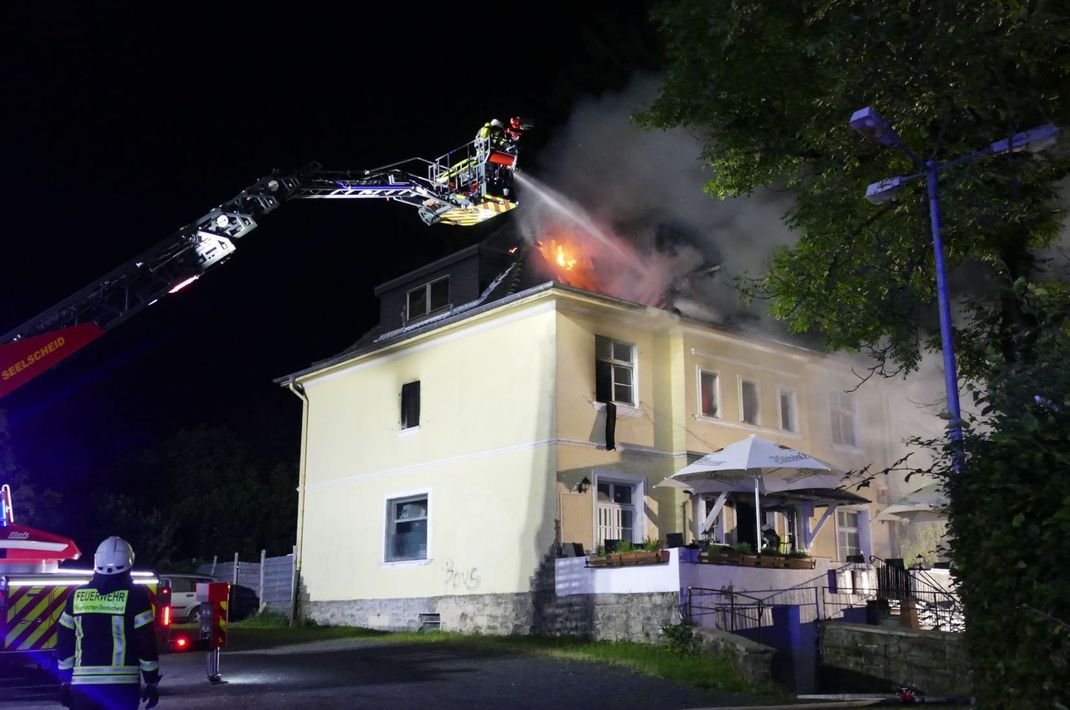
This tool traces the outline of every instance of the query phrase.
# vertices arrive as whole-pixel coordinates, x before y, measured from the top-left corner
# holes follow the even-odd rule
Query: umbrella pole
[[[761,518],[759,495],[759,478],[755,476],[754,499],[756,534],[756,552],[760,552],[762,549]]]

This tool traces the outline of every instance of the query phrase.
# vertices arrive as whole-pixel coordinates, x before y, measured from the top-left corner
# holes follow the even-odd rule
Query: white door
[[[603,481],[599,481],[597,493],[597,520],[596,545],[603,545],[606,540],[621,540],[635,542],[635,526],[636,514],[634,501],[635,497],[635,486],[631,484]]]

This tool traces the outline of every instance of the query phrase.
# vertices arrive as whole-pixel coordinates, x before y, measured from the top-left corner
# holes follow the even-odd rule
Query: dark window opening
[[[406,429],[419,426],[420,414],[420,381],[403,384],[401,396],[401,428]]]
[[[781,429],[788,432],[796,432],[798,428],[796,410],[796,402],[794,392],[787,390],[781,390],[779,395],[780,401]]]
[[[759,400],[757,384],[749,381],[742,381],[741,386],[742,414],[742,421],[747,424],[758,425],[759,421]]]
[[[718,393],[717,389],[718,381],[718,377],[716,373],[705,371],[700,371],[701,414],[705,416],[714,417],[718,417]]]

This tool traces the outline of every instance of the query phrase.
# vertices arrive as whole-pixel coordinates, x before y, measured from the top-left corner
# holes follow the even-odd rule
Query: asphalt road
[[[221,670],[227,684],[210,685],[205,678],[205,652],[163,656],[160,710],[206,708],[368,708],[458,710],[545,708],[557,710],[641,710],[694,708],[754,703],[759,699],[735,694],[714,695],[666,681],[641,676],[609,665],[517,655],[483,655],[442,644],[387,643],[342,639],[256,650],[223,652]],[[58,708],[53,689],[28,676],[0,683],[0,708]]]

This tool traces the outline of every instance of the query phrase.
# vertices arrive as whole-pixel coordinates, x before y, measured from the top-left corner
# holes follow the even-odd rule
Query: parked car
[[[196,584],[223,581],[207,575],[161,573],[160,577],[170,580],[172,595],[172,616],[176,621],[183,620],[189,623],[198,623],[201,615],[209,608],[208,604],[196,601]],[[229,612],[229,621],[239,621],[257,613],[259,609],[259,598],[254,590],[242,585],[232,585]]]
[[[246,586],[240,585],[236,585],[231,587],[230,608],[230,620],[239,621],[254,615],[259,612],[260,604],[260,600],[254,590]]]

